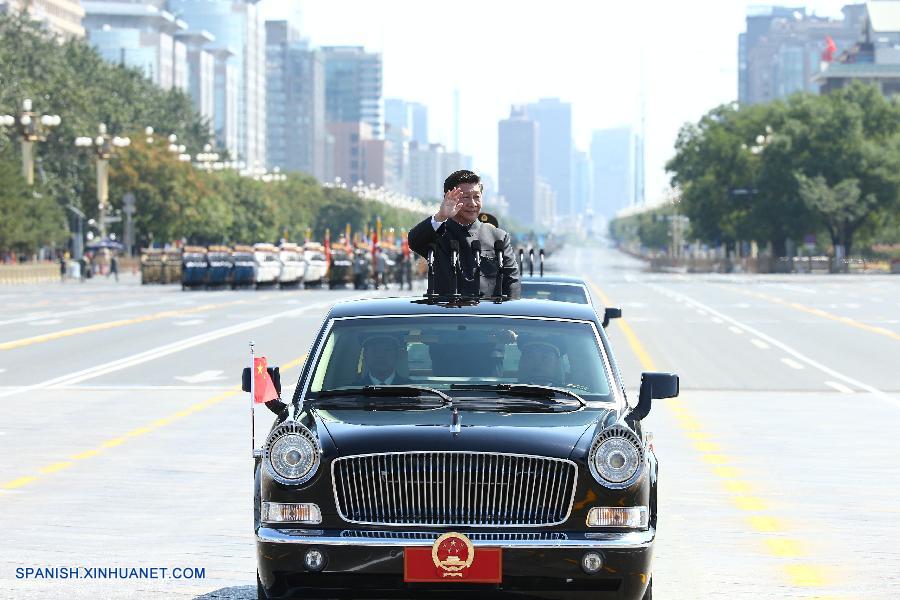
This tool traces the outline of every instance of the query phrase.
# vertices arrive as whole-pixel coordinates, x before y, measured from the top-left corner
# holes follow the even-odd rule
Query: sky
[[[642,111],[645,136],[646,201],[660,202],[669,183],[663,166],[671,156],[679,128],[686,122],[696,122],[708,109],[737,99],[737,39],[744,29],[747,7],[762,3],[742,0],[631,0],[607,3],[598,0],[453,0],[262,0],[261,7],[267,18],[294,18],[313,45],[360,45],[383,54],[384,98],[396,97],[425,104],[429,109],[429,139],[453,149],[453,93],[460,91],[459,151],[473,156],[475,169],[497,180],[497,122],[509,115],[510,106],[555,97],[572,104],[574,141],[577,149],[588,151],[592,130],[628,125],[640,127]],[[808,12],[838,17],[845,2],[817,0],[806,3]],[[796,2],[783,2],[789,6],[805,6]]]

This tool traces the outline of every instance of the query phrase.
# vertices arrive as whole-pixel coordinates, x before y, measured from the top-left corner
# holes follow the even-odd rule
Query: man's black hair
[[[449,175],[444,182],[444,192],[445,194],[459,185],[465,183],[478,184],[483,192],[483,185],[479,176],[474,172],[467,170],[458,170]]]

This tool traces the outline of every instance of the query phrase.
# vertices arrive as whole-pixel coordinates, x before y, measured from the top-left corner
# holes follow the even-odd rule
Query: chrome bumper
[[[515,534],[505,536],[491,533],[490,539],[479,539],[474,535],[472,540],[473,546],[530,549],[594,549],[601,548],[621,549],[650,547],[655,538],[655,528],[640,531],[568,533],[566,539],[516,539]],[[277,529],[261,526],[256,533],[256,541],[266,543],[338,546],[407,547],[430,547],[440,534],[435,532],[434,539],[423,539],[420,533],[415,537],[403,537],[403,533],[389,532],[389,537],[372,537],[342,536],[340,532],[303,529]]]

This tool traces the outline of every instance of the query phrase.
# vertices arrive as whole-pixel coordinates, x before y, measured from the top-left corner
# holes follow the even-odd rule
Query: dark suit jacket
[[[473,296],[477,294],[474,278],[475,262],[470,242],[480,239],[481,247],[480,255],[481,273],[480,290],[485,297],[494,295],[498,267],[494,250],[494,241],[503,241],[502,263],[503,271],[503,294],[517,299],[520,295],[520,276],[518,266],[508,232],[477,220],[469,226],[463,226],[450,219],[446,220],[436,231],[432,226],[430,216],[409,230],[408,239],[410,249],[426,259],[430,244],[435,243],[434,291],[439,294],[453,294],[450,255],[450,240],[459,241],[461,270],[463,275],[457,279],[460,294]]]
[[[371,380],[367,371],[357,376],[352,385],[361,387],[369,385],[374,385]],[[409,380],[396,373],[395,373],[393,382],[387,385],[406,385],[411,384]]]

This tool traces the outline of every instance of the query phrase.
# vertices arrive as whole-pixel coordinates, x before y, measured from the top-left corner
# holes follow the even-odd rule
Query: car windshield
[[[558,284],[531,282],[523,281],[521,288],[521,298],[539,299],[584,304],[589,304],[589,300],[583,287],[575,284]]]
[[[421,385],[459,395],[459,389],[474,384],[527,384],[563,388],[576,393],[587,401],[612,401],[605,355],[601,352],[595,328],[589,322],[505,317],[428,316],[343,319],[334,322],[313,371],[310,392],[375,385]],[[471,396],[473,391],[467,391],[462,395]]]

